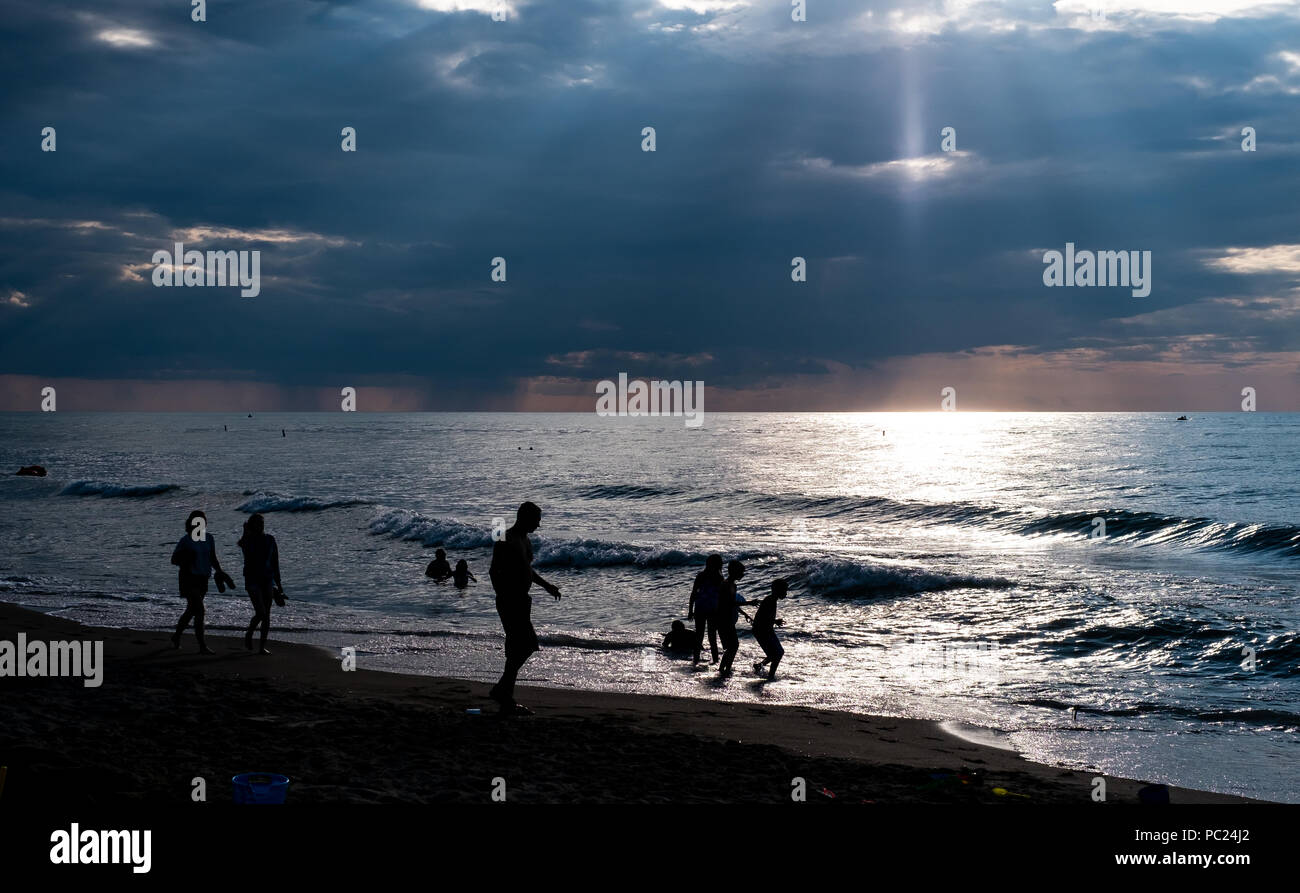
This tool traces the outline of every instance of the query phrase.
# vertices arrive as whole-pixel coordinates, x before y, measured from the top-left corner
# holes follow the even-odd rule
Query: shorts
[[[506,638],[505,649],[507,657],[519,657],[524,658],[541,649],[536,634],[531,622],[531,599],[526,596],[509,599],[496,598],[496,606]]]
[[[178,583],[181,596],[187,600],[201,599],[206,595],[208,588],[208,577],[193,574],[181,569],[178,575]]]
[[[769,659],[780,659],[784,654],[784,650],[774,630],[754,630],[753,636]]]
[[[244,579],[245,589],[254,606],[260,610],[264,604],[268,610],[273,602],[273,585],[271,581],[251,580],[246,576]]]

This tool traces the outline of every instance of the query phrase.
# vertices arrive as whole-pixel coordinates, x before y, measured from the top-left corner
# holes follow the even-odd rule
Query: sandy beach
[[[207,779],[209,801],[229,802],[231,775],[248,770],[281,772],[292,779],[289,803],[489,803],[495,778],[505,778],[508,803],[756,804],[790,802],[794,778],[805,778],[809,803],[1090,804],[1092,774],[1032,763],[1008,751],[967,742],[943,731],[937,723],[797,708],[519,686],[520,698],[537,712],[531,717],[499,717],[483,683],[370,671],[343,672],[339,659],[318,648],[272,641],[273,655],[246,653],[242,640],[208,635],[215,656],[200,656],[191,634],[175,652],[164,633],[94,628],[6,604],[0,605],[0,640],[104,640],[103,686],[88,689],[79,678],[0,678],[5,721],[0,724],[0,762],[8,766],[5,805],[55,797],[68,804],[188,803],[194,777]],[[1134,803],[1144,782],[1107,777],[1107,804]],[[1174,804],[1251,802],[1242,798],[1171,787]]]

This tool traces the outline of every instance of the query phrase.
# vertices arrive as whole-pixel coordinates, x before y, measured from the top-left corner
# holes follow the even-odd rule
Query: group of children
[[[477,582],[476,578],[469,570],[467,561],[463,559],[459,560],[453,570],[449,563],[444,549],[438,548],[435,552],[435,557],[426,568],[425,575],[440,584],[451,578],[456,588],[465,589],[471,581]]]
[[[761,674],[766,666],[768,680],[774,679],[784,651],[775,633],[775,627],[784,625],[776,616],[777,601],[787,596],[788,584],[784,578],[775,579],[771,585],[771,593],[760,602],[754,617],[750,617],[739,606],[752,603],[738,593],[737,585],[746,573],[742,562],[734,560],[727,564],[727,577],[722,574],[723,560],[720,555],[714,554],[707,557],[705,569],[696,576],[688,603],[687,620],[694,620],[695,629],[693,637],[681,620],[674,621],[671,632],[664,639],[664,648],[681,653],[693,653],[693,663],[698,664],[701,659],[704,637],[708,634],[712,663],[719,663],[719,676],[730,674],[739,646],[736,624],[742,613],[751,623],[753,636],[763,650],[766,658],[754,664],[755,672]],[[723,653],[719,662],[718,640],[722,641]]]

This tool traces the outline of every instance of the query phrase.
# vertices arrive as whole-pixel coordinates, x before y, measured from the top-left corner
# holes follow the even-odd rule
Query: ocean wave
[[[1178,660],[1179,664],[1217,674],[1234,671],[1245,675],[1282,676],[1291,674],[1300,661],[1300,633],[1278,633],[1263,638],[1260,632],[1243,628],[1226,619],[1200,619],[1184,615],[1139,617],[1128,623],[1098,622],[1090,625],[1086,619],[1078,617],[1062,617],[1043,624],[1035,630],[1003,637],[1004,641],[1034,637],[1039,633],[1066,633],[1044,641],[1038,646],[1055,656],[1075,658],[1087,655],[1110,652],[1121,657],[1140,654],[1144,660],[1157,656]],[[1247,646],[1254,648],[1255,669],[1246,669]]]
[[[535,537],[534,567],[598,568],[628,566],[644,568],[665,568],[703,565],[708,553],[702,551],[639,545],[593,539],[553,541]],[[459,549],[490,548],[493,544],[490,528],[471,526],[455,520],[431,518],[406,509],[391,509],[369,521],[369,530],[372,534],[389,536],[399,540],[419,542],[423,545]],[[767,553],[750,550],[735,556],[744,561],[764,557]]]
[[[391,509],[370,520],[368,527],[370,533],[376,535],[386,535],[396,539],[418,542],[423,545],[462,549],[490,548],[493,542],[488,525],[474,526],[452,520],[431,518],[409,510],[401,509]]]
[[[545,567],[574,567],[578,568],[599,567],[634,566],[644,568],[660,568],[702,566],[709,553],[705,552],[592,540],[576,540],[553,543],[543,542],[535,554],[534,565]],[[733,557],[743,560],[751,560],[766,556],[762,551],[747,551]]]
[[[59,495],[82,496],[91,496],[96,495],[106,498],[126,498],[149,497],[172,491],[181,489],[179,485],[167,483],[136,485],[128,485],[92,480],[78,480],[70,483],[59,491]]]
[[[1088,538],[1094,531],[1094,518],[1105,519],[1106,541],[1142,544],[1166,544],[1195,549],[1250,554],[1269,553],[1289,557],[1300,557],[1300,524],[1256,524],[1111,508],[1042,513],[964,502],[942,503],[909,502],[874,496],[820,496],[751,493],[741,498],[751,504],[820,519],[846,519],[872,523],[886,520],[938,525],[945,524],[986,527],[1024,536],[1072,534]]]
[[[791,584],[805,587],[814,594],[835,597],[866,597],[944,591],[968,588],[997,589],[1015,587],[1017,583],[1001,577],[945,573],[900,565],[865,564],[839,559],[803,559],[797,563],[798,570],[788,576]]]
[[[1235,664],[1245,675],[1256,673],[1268,676],[1292,676],[1300,664],[1300,633],[1278,633],[1270,636],[1261,643],[1256,636],[1247,641],[1239,635],[1234,635],[1220,642],[1203,657],[1206,662]],[[1248,646],[1254,649],[1255,670],[1245,669],[1248,653],[1243,650]]]
[[[664,496],[679,495],[683,492],[680,488],[644,485],[619,484],[615,485],[600,485],[585,487],[576,491],[578,496],[590,499],[643,499]]]
[[[1018,532],[1028,535],[1076,532],[1086,536],[1093,530],[1093,518],[1104,518],[1107,540],[1153,543],[1167,543],[1201,550],[1226,551],[1246,554],[1271,553],[1300,558],[1300,526],[1253,524],[1227,522],[1205,517],[1182,517],[1114,509],[1104,509],[1094,511],[1050,514],[1018,523]]]
[[[250,494],[247,490],[244,495],[251,496],[235,510],[247,513],[296,512],[317,511],[340,507],[365,504],[364,500],[357,499],[325,500],[303,496],[284,495],[271,492],[259,491]]]
[[[1072,632],[1058,643],[1058,648],[1069,653],[1135,645],[1163,645],[1171,643],[1187,643],[1198,640],[1219,642],[1234,636],[1235,632],[1213,621],[1188,617],[1167,616],[1141,618],[1140,622],[1118,625],[1103,622]]]

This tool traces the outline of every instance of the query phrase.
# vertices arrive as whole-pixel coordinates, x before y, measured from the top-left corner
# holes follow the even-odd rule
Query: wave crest
[[[368,526],[370,533],[376,535],[386,535],[396,539],[419,542],[426,546],[441,546],[461,549],[490,548],[493,542],[488,526],[478,527],[451,520],[430,518],[415,512],[403,509],[391,509],[372,519]]]
[[[836,597],[867,597],[942,591],[970,588],[995,589],[1015,587],[1016,582],[1000,577],[942,573],[900,565],[863,564],[841,559],[805,559],[798,562],[798,570],[789,576],[790,584],[804,586],[814,594]]]
[[[179,485],[167,483],[136,485],[128,485],[92,480],[78,480],[70,483],[61,489],[58,495],[83,496],[97,495],[104,498],[136,498],[153,496],[180,489]]]
[[[597,568],[631,566],[642,568],[665,568],[703,565],[708,553],[699,551],[653,546],[647,546],[591,539],[556,541],[535,538],[534,567]],[[391,509],[372,519],[369,525],[370,533],[420,543],[425,546],[464,549],[492,548],[493,543],[490,529],[465,524],[456,520],[431,518],[406,509]],[[736,556],[743,561],[763,557],[768,553],[748,551]]]
[[[574,567],[578,568],[599,567],[634,566],[642,568],[665,568],[703,565],[709,553],[595,540],[574,540],[555,543],[543,543],[535,554],[534,565],[545,567]],[[766,553],[751,551],[735,556],[742,561],[763,557]]]
[[[746,498],[752,504],[824,519],[845,519],[867,523],[878,523],[882,518],[924,524],[950,524],[991,528],[1025,536],[1073,534],[1088,538],[1093,532],[1093,518],[1105,519],[1107,541],[1140,544],[1174,545],[1192,549],[1249,554],[1269,553],[1300,558],[1300,526],[1288,524],[1257,524],[1219,520],[1203,517],[1183,517],[1106,507],[1093,510],[1038,513],[966,502],[942,503],[909,502],[874,496],[812,496],[753,493]]]
[[[278,494],[273,492],[259,491],[244,494],[251,497],[237,507],[237,511],[248,513],[295,512],[318,511],[333,508],[365,504],[363,499],[323,500],[311,497]]]

